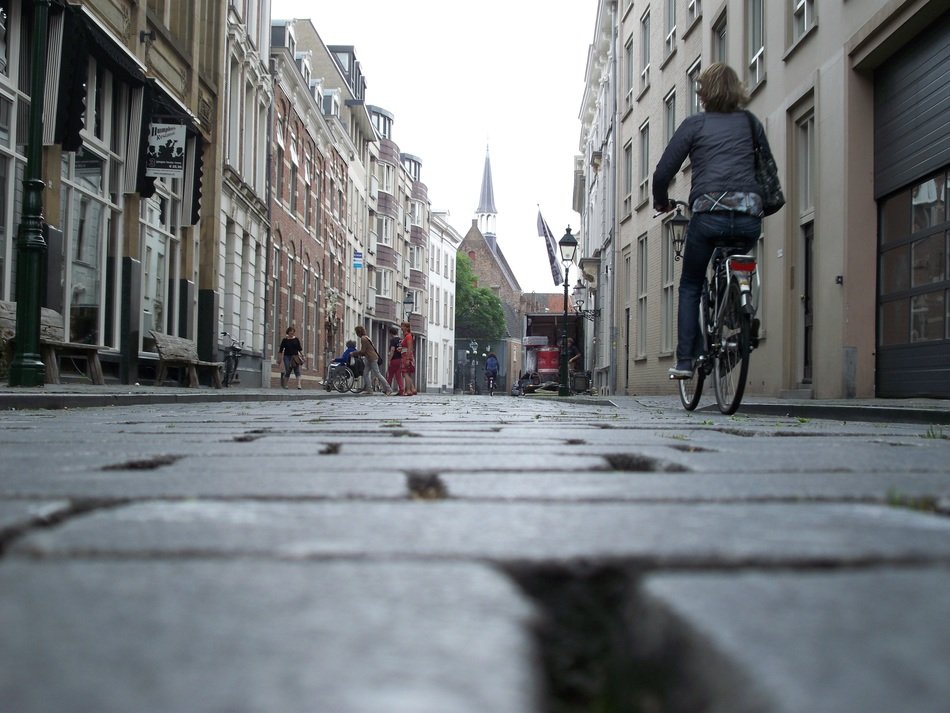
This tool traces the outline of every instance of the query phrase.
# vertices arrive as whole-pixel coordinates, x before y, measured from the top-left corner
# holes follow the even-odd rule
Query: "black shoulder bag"
[[[777,167],[772,156],[763,152],[757,138],[756,126],[751,113],[745,110],[752,137],[754,160],[755,177],[761,189],[761,195],[763,202],[763,210],[766,217],[774,214],[784,206],[786,201],[782,190]]]

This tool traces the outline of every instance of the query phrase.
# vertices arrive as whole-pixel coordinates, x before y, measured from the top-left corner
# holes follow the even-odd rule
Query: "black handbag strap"
[[[753,147],[753,152],[756,153],[759,151],[759,144],[757,140],[757,133],[755,123],[752,114],[747,110],[743,110],[744,115],[745,114],[749,124],[751,135]]]

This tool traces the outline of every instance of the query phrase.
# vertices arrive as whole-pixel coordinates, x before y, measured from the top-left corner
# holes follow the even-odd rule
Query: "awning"
[[[132,54],[117,42],[94,20],[77,7],[66,6],[63,18],[62,48],[60,61],[54,139],[67,151],[77,151],[82,145],[81,133],[85,116],[86,87],[88,80],[89,56],[93,57],[111,72],[116,79],[132,87],[142,86],[146,80],[144,69]]]

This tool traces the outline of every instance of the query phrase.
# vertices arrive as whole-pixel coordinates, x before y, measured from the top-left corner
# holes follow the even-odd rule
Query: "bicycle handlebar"
[[[668,205],[671,206],[668,210],[655,213],[653,217],[656,218],[662,215],[666,215],[674,210],[679,206],[689,209],[689,205],[687,202],[675,199],[670,199]]]

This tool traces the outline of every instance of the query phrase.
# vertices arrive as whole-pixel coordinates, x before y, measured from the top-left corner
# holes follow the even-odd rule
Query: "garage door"
[[[946,13],[931,29],[917,37],[875,73],[875,191],[879,207],[879,237],[877,395],[888,397],[920,396],[950,398],[950,213],[947,205],[950,194],[950,13]]]

